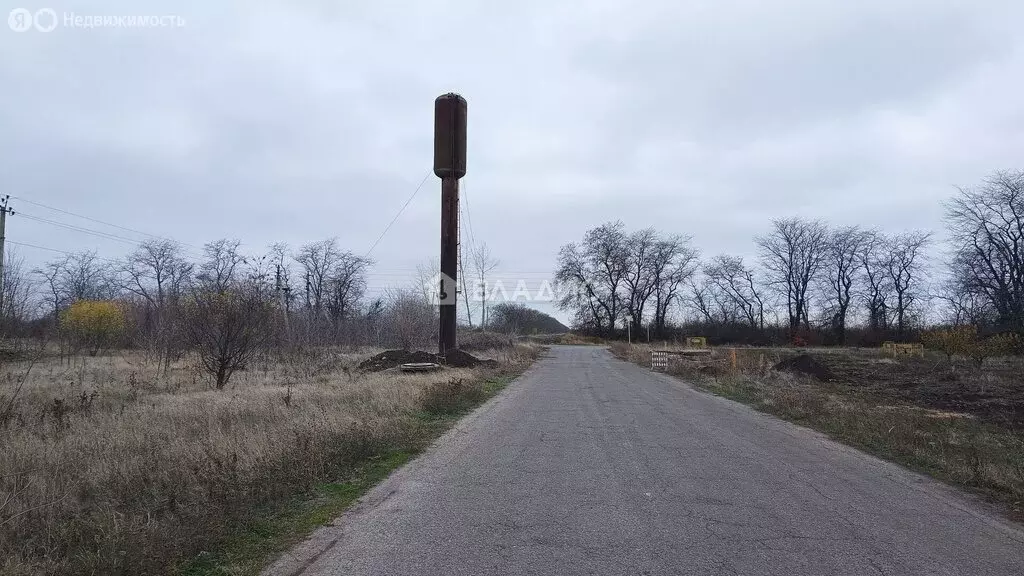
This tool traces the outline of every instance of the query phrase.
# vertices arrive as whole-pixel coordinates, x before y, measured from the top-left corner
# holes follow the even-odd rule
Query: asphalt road
[[[590,347],[553,347],[550,353],[515,383],[441,439],[431,450],[377,487],[357,506],[269,568],[268,575],[692,574],[809,575],[1024,575],[1024,531],[998,518],[975,500],[938,483],[833,442],[816,433],[765,416],[733,402],[695,391],[676,380],[612,358],[604,349]]]

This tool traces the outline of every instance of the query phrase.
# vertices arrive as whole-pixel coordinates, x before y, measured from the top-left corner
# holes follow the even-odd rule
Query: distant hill
[[[536,334],[554,334],[566,332],[570,329],[554,317],[520,303],[511,303],[507,302],[496,305],[489,310],[488,329],[499,332],[514,332],[521,335]]]

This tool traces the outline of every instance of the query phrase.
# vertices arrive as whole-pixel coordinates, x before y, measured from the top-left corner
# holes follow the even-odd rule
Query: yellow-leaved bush
[[[62,332],[78,346],[87,347],[92,355],[96,354],[99,350],[116,342],[124,336],[126,328],[126,318],[124,310],[118,302],[106,300],[80,300],[75,302],[61,314],[60,325]]]
[[[922,334],[922,343],[928,348],[944,352],[950,360],[957,355],[967,357],[974,360],[980,367],[987,358],[1011,355],[1020,350],[1020,340],[1014,333],[1005,333],[984,337],[980,336],[976,327],[967,325],[929,330]]]

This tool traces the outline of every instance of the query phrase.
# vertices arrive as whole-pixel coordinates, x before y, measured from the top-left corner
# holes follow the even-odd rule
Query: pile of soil
[[[493,360],[481,360],[462,350],[457,349],[448,353],[443,357],[438,356],[438,363],[453,367],[462,368],[470,368],[478,366],[495,367],[499,364]]]
[[[421,351],[391,350],[387,350],[368,359],[359,364],[359,369],[370,372],[380,371],[396,367],[402,364],[411,363],[436,363],[437,359],[435,355]]]
[[[828,367],[812,356],[808,354],[801,354],[791,358],[784,360],[773,366],[773,369],[777,371],[783,371],[810,376],[822,382],[829,382],[835,379]]]
[[[445,356],[441,356],[422,351],[388,350],[372,357],[359,364],[359,369],[368,372],[376,372],[394,368],[406,363],[435,363],[452,367],[463,368],[470,368],[479,366],[492,367],[498,366],[495,360],[481,360],[461,350],[452,351]]]

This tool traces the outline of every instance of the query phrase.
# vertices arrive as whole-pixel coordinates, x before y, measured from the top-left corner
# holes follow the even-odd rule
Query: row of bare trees
[[[781,322],[791,337],[822,327],[831,331],[838,342],[844,341],[847,325],[857,308],[863,303],[863,319],[871,330],[903,333],[922,316],[918,304],[928,295],[925,253],[931,235],[915,231],[891,235],[855,227],[832,228],[820,221],[795,217],[773,220],[771,232],[754,238],[760,254],[755,264],[748,263],[741,255],[720,254],[702,261],[687,237],[662,235],[651,228],[629,233],[621,222],[606,223],[587,232],[581,242],[563,246],[556,275],[563,289],[560,306],[573,313],[576,326],[607,336],[628,324],[636,332],[648,322],[657,336],[663,337],[670,309],[681,317],[705,324],[741,325],[756,333]]]
[[[121,259],[106,259],[94,251],[71,252],[30,270],[15,252],[8,252],[1,317],[4,335],[56,333],[62,312],[78,301],[116,301],[128,306],[131,330],[124,343],[158,353],[165,363],[180,356],[185,340],[183,301],[196,302],[198,293],[243,293],[272,308],[277,319],[273,327],[277,341],[294,345],[366,344],[405,347],[428,346],[436,336],[437,318],[435,295],[428,284],[437,273],[437,263],[371,299],[367,297],[367,280],[373,261],[340,246],[335,238],[311,242],[292,250],[284,244],[273,244],[263,253],[246,253],[238,239],[214,240],[196,251],[170,239],[154,238],[143,242]],[[498,262],[484,243],[467,250],[469,269],[462,273],[466,301],[462,320],[471,327],[486,327],[489,319],[488,303],[471,297],[476,286],[485,287]]]
[[[875,333],[893,331],[898,336],[904,336],[911,322],[922,318],[918,305],[926,294],[929,280],[925,251],[931,239],[931,233],[916,231],[888,234],[855,226],[831,228],[822,221],[794,218],[773,220],[771,233],[755,238],[764,275],[764,293],[777,298],[780,306],[784,305],[787,329],[791,337],[812,330],[812,303],[817,302],[819,314],[817,324],[831,330],[837,343],[845,342],[847,324],[856,305],[862,303],[868,329]],[[752,272],[747,271],[748,286],[753,286]]]
[[[340,344],[415,347],[431,345],[436,336],[437,310],[430,300],[431,294],[417,285],[388,289],[378,298],[367,298],[367,276],[373,261],[341,247],[335,238],[309,243],[292,250],[284,244],[273,244],[265,253],[246,253],[238,240],[221,238],[194,251],[170,239],[154,238],[143,242],[121,259],[105,259],[92,250],[67,254],[29,270],[20,256],[9,253],[3,282],[4,297],[0,317],[5,335],[60,335],[64,313],[79,301],[115,302],[124,313],[126,330],[113,345],[130,346],[151,352],[165,368],[187,350],[199,350],[204,364],[220,386],[257,351],[270,345],[298,347]],[[484,278],[494,269],[495,261],[485,249],[479,256],[478,275]]]
[[[998,172],[978,186],[962,190],[946,204],[951,256],[944,265],[931,252],[935,244],[931,232],[916,230],[891,233],[854,226],[833,227],[822,221],[797,217],[773,220],[769,232],[755,237],[756,257],[751,261],[739,255],[720,254],[702,260],[686,236],[662,234],[650,228],[630,233],[621,222],[610,222],[587,231],[581,242],[564,245],[560,251],[556,276],[563,290],[559,306],[572,314],[576,327],[606,336],[647,322],[663,338],[671,309],[677,320],[707,327],[739,326],[746,335],[783,330],[789,340],[817,335],[828,342],[845,343],[852,326],[880,338],[903,338],[929,321],[977,325],[989,330],[1024,331],[1024,172]]]
[[[658,339],[667,336],[673,324],[700,324],[702,329],[725,329],[763,339],[767,333],[781,333],[788,339],[815,337],[835,343],[846,342],[853,328],[880,338],[905,337],[928,321],[975,325],[985,330],[1024,332],[1024,172],[999,172],[972,188],[961,189],[946,205],[950,258],[936,258],[932,233],[914,230],[892,233],[852,226],[833,227],[822,221],[797,217],[774,220],[768,232],[754,238],[754,255],[719,254],[703,259],[689,237],[651,229],[628,230],[622,222],[608,222],[586,232],[582,240],[561,247],[555,273],[559,307],[570,313],[577,328],[606,336],[649,328]],[[88,251],[65,255],[30,271],[15,254],[7,257],[0,317],[5,334],[34,324],[37,332],[56,329],[62,311],[81,300],[116,300],[127,305],[131,315],[129,344],[158,353],[166,365],[199,338],[186,338],[187,305],[199,308],[202,296],[232,294],[240,310],[265,310],[272,318],[264,324],[278,342],[292,345],[359,344],[426,346],[436,337],[436,309],[426,280],[438,270],[436,264],[425,269],[418,287],[388,290],[383,297],[367,299],[367,274],[373,262],[327,239],[293,249],[278,243],[261,254],[243,253],[239,240],[222,239],[205,245],[198,256],[172,240],[156,238],[143,242],[123,259],[110,260]],[[483,285],[497,263],[484,246],[470,252],[473,271],[459,275]],[[464,284],[466,324],[487,326],[487,302],[473,303]]]
[[[690,237],[662,234],[652,228],[629,232],[621,221],[607,223],[586,232],[582,242],[567,244],[560,249],[555,277],[560,286],[561,298],[557,305],[572,313],[575,326],[602,335],[613,333],[621,319],[637,331],[650,318],[657,334],[663,334],[668,321],[670,311],[682,294],[684,283],[694,274],[699,254],[691,245]]]
[[[346,337],[342,330],[347,319],[365,313],[362,306],[366,288],[366,273],[372,261],[340,248],[335,238],[306,244],[293,252],[285,245],[275,244],[264,254],[243,254],[239,240],[222,239],[203,245],[200,257],[194,259],[180,243],[165,239],[151,239],[143,242],[124,258],[114,260],[102,258],[94,251],[86,251],[65,255],[29,272],[8,266],[6,280],[11,286],[6,293],[18,294],[17,298],[7,300],[3,317],[24,322],[33,317],[33,302],[54,325],[60,313],[75,301],[117,299],[131,302],[138,313],[136,343],[148,345],[164,339],[180,310],[182,298],[199,290],[221,293],[244,286],[260,299],[281,306],[285,311],[306,316],[300,323],[308,333],[296,336],[311,341],[337,341]]]

